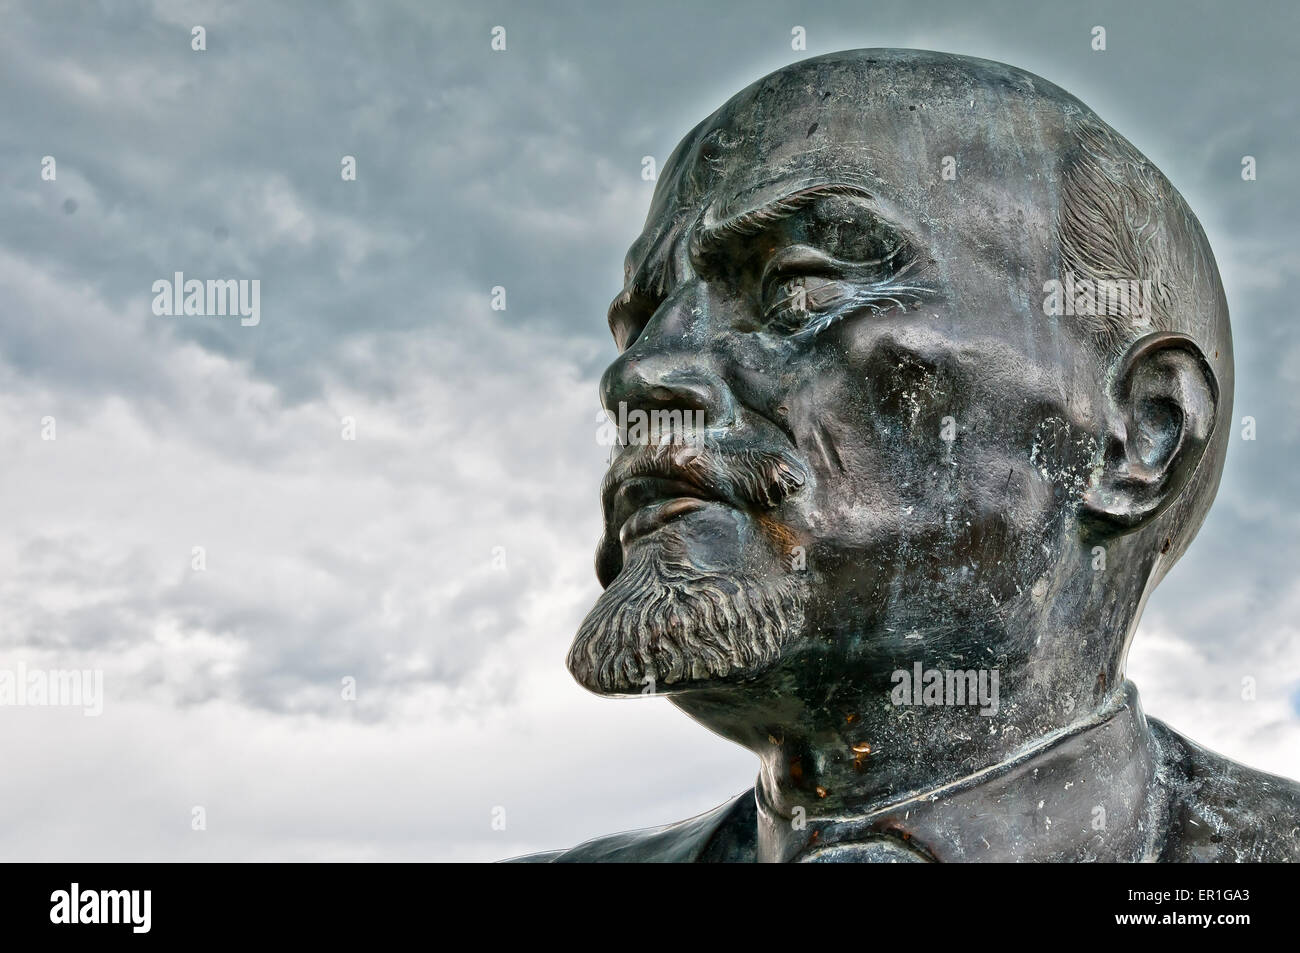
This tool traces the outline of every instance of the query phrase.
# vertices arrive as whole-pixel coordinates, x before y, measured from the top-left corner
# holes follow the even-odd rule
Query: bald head
[[[827,54],[785,67],[745,88],[694,129],[673,152],[656,191],[645,232],[629,253],[628,274],[638,270],[653,287],[663,287],[674,278],[673,239],[707,213],[724,219],[812,185],[854,186],[869,196],[874,206],[923,238],[939,272],[973,271],[984,287],[1004,289],[1014,310],[1037,340],[1071,332],[1096,354],[1103,379],[1137,338],[1156,329],[1187,334],[1213,371],[1219,403],[1216,423],[1230,420],[1234,371],[1228,309],[1214,257],[1196,216],[1162,173],[1131,144],[1071,94],[1029,72],[990,60],[918,50],[866,49]],[[1158,533],[1164,574],[1195,535],[1216,492],[1231,427],[1215,425],[1211,447]],[[1121,307],[1106,299],[1059,314],[1044,313],[1044,286],[1068,277],[1075,288],[1133,282],[1146,289],[1146,300]]]

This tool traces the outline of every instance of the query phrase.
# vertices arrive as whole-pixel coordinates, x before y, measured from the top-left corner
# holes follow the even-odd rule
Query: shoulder
[[[1155,719],[1148,719],[1160,753],[1158,781],[1165,789],[1169,807],[1168,830],[1161,860],[1179,862],[1300,862],[1300,783],[1250,768],[1202,747]]]
[[[752,789],[710,811],[690,819],[661,827],[626,832],[592,839],[570,849],[513,857],[509,862],[536,863],[636,863],[750,862],[754,860],[756,836],[756,809]]]

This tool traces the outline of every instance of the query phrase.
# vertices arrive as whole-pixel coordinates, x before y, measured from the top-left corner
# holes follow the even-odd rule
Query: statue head
[[[680,707],[714,725],[731,705],[749,713],[738,735],[887,683],[890,671],[933,660],[1000,668],[1003,690],[1045,727],[1100,705],[1122,682],[1124,655],[1146,597],[1195,536],[1218,487],[1231,420],[1232,351],[1226,302],[1209,244],[1183,198],[1143,155],[1071,95],[1030,73],[986,60],[913,50],[855,50],[813,58],[777,71],[740,92],[685,137],[662,170],[644,229],[632,245],[608,319],[619,353],[601,380],[602,399],[621,436],[602,492],[605,526],[596,561],[604,591],[575,638],[568,667],[582,685],[601,694],[669,693]]]

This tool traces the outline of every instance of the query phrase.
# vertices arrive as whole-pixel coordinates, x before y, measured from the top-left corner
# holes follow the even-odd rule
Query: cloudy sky
[[[1203,744],[1260,768],[1300,777],[1300,513],[1300,330],[1286,288],[1299,285],[1296,6],[1088,3],[1051,13],[1037,3],[540,3],[38,2],[0,2],[0,504],[0,667],[102,669],[106,699],[100,718],[73,708],[0,707],[0,858],[17,860],[200,859],[492,859],[694,815],[751,785],[752,757],[691,723],[662,700],[602,701],[578,689],[562,667],[572,632],[599,590],[591,567],[605,450],[596,442],[596,379],[614,352],[603,319],[654,185],[640,177],[644,155],[662,161],[693,124],[753,79],[803,56],[863,46],[924,47],[1003,60],[1045,76],[1082,98],[1158,163],[1197,211],[1216,251],[1232,308],[1237,354],[1236,415],[1256,418],[1257,440],[1233,439],[1220,497],[1198,541],[1150,602],[1130,662],[1147,708]],[[261,320],[153,314],[153,284],[175,274],[261,280]],[[1256,157],[1258,180],[1241,180],[1241,156]],[[1106,27],[1107,50],[1090,49],[1092,26]],[[807,52],[790,49],[793,26],[806,28]],[[506,287],[506,311],[491,310],[492,287]],[[1242,678],[1257,679],[1257,699],[1242,701]],[[193,26],[205,27],[206,51],[191,49]],[[490,49],[496,25],[506,27],[506,51]],[[356,157],[356,181],[340,176],[347,155]],[[342,679],[356,679],[356,701],[343,700]]]

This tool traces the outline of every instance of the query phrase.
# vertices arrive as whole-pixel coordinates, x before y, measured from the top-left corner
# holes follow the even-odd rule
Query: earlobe
[[[1179,496],[1202,459],[1214,427],[1219,397],[1216,377],[1198,346],[1187,335],[1158,331],[1141,338],[1130,347],[1116,373],[1110,397],[1111,424],[1107,436],[1102,470],[1085,494],[1081,513],[1091,524],[1120,533],[1132,531],[1155,517]]]

